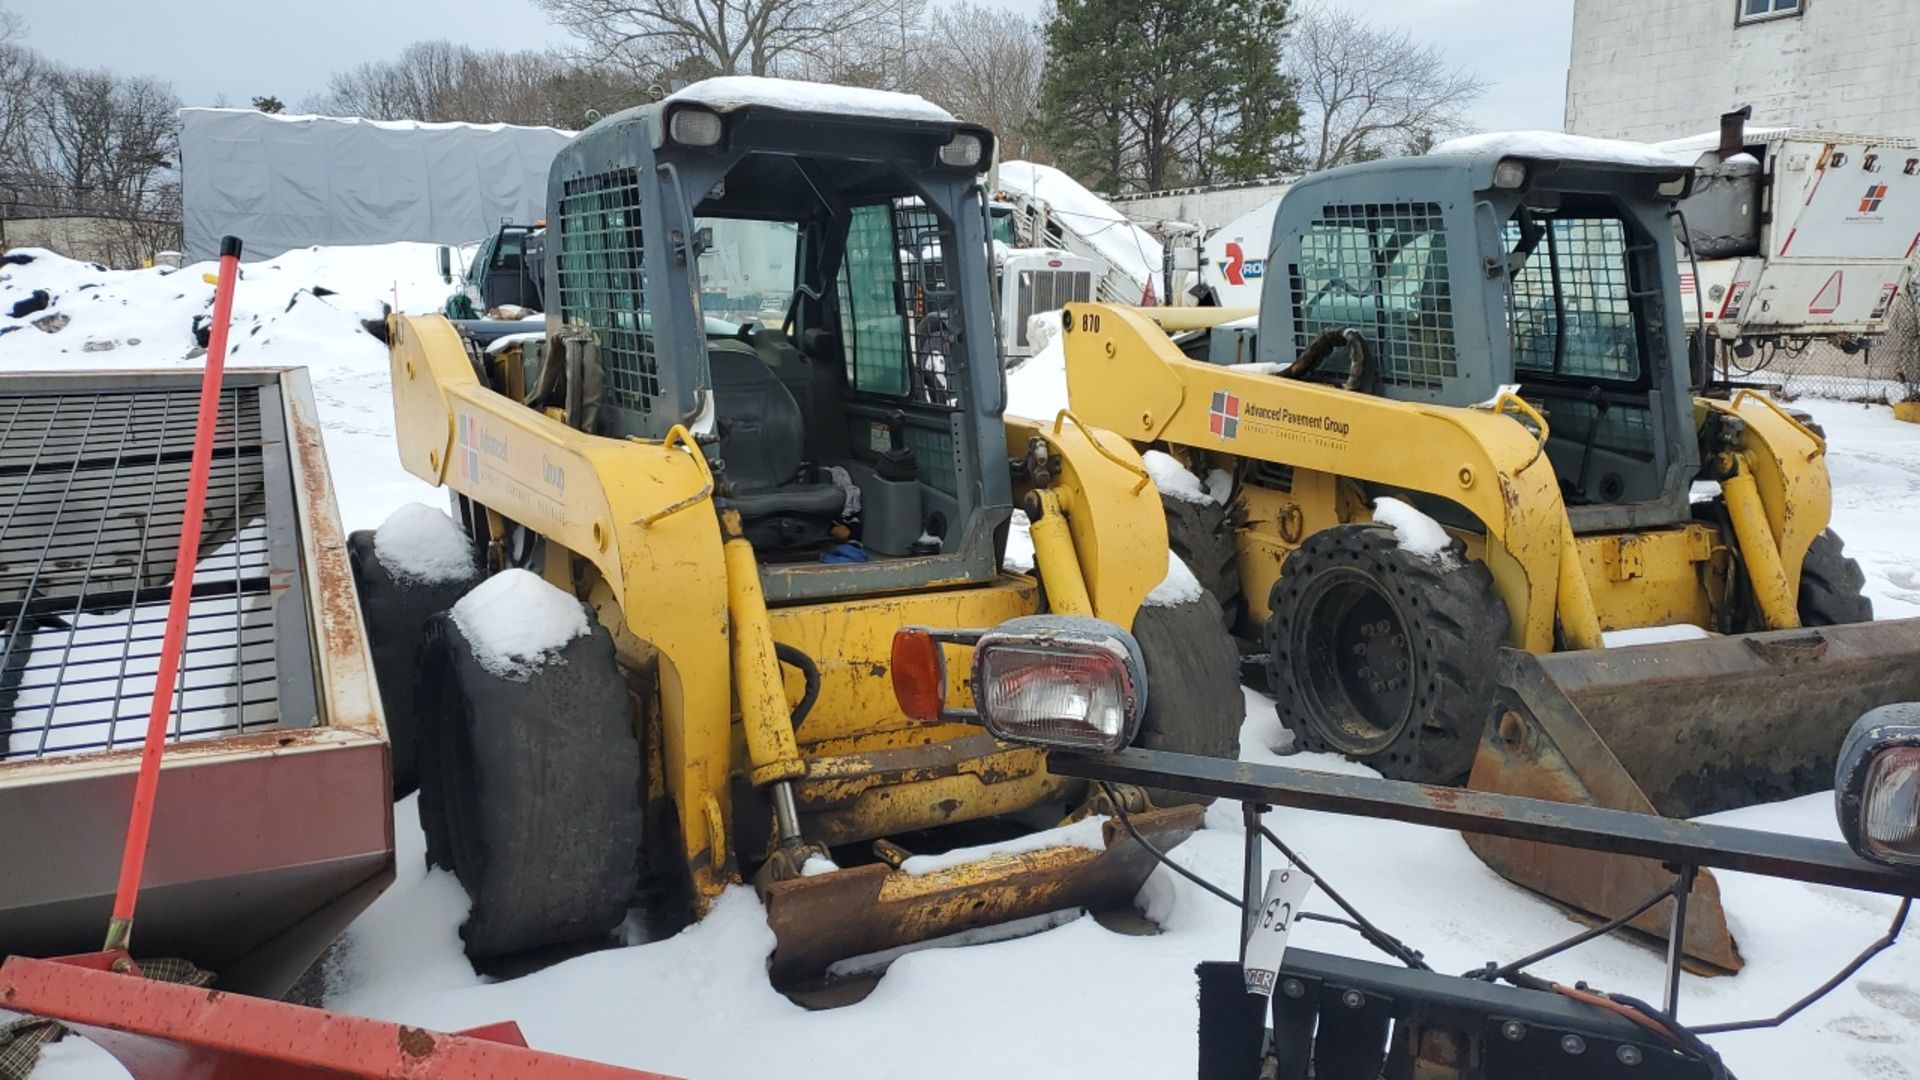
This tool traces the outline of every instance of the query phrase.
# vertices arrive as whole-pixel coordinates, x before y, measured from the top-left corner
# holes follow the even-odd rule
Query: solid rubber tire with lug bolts
[[[1133,746],[1230,760],[1238,758],[1240,731],[1245,717],[1245,699],[1238,680],[1239,663],[1237,646],[1218,616],[1219,602],[1205,590],[1200,597],[1167,606],[1142,606],[1135,618],[1132,633],[1139,644],[1147,671],[1148,699]],[[1150,787],[1147,794],[1159,806],[1211,803],[1212,798]]]
[[[1508,629],[1508,614],[1483,563],[1467,559],[1458,540],[1433,556],[1403,550],[1392,527],[1377,523],[1338,525],[1314,534],[1289,556],[1274,587],[1265,636],[1276,708],[1281,723],[1294,733],[1298,750],[1338,752],[1372,766],[1388,778],[1438,784],[1460,783],[1471,769],[1495,685],[1497,653]]]
[[[417,733],[419,724],[414,711],[414,695],[418,677],[421,642],[429,620],[450,608],[480,578],[477,571],[466,579],[432,584],[394,578],[375,553],[373,530],[359,530],[348,537],[349,562],[363,616],[391,748],[394,798],[402,798],[417,788]]]
[[[487,671],[451,615],[433,619],[424,652],[418,706],[422,719],[420,816],[430,864],[452,869],[473,903],[462,933],[469,958],[484,959],[605,935],[622,922],[637,887],[642,843],[641,748],[634,736],[630,701],[608,630],[594,621],[588,634],[573,639],[522,681]]]

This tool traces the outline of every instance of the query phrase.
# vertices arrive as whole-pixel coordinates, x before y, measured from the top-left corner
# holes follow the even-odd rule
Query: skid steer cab
[[[777,985],[805,983],[843,960],[1030,915],[1128,904],[1152,864],[1137,838],[1174,845],[1199,825],[1199,808],[1143,795],[1138,831],[1088,844],[1086,828],[1003,854],[991,846],[1083,813],[1086,785],[1048,773],[1040,752],[1007,743],[969,718],[982,678],[1031,716],[1070,722],[1078,683],[1061,688],[1057,642],[1112,639],[1130,659],[1121,717],[1157,746],[1231,757],[1242,717],[1232,644],[1212,603],[1146,603],[1170,569],[1163,519],[1149,474],[1125,439],[1061,417],[1004,418],[981,174],[993,155],[992,135],[912,96],[772,80],[725,77],[599,121],[559,153],[548,184],[544,334],[502,334],[500,325],[395,316],[389,324],[399,454],[414,474],[448,488],[468,568],[428,580],[383,557],[388,530],[355,541],[403,790],[417,782],[430,859],[454,869],[474,902],[463,933],[470,956],[486,959],[605,936],[636,906],[698,914],[731,883],[754,882],[778,940],[770,965]],[[978,662],[915,668],[941,706],[903,711],[893,692],[897,631],[919,626]],[[1147,677],[1185,708],[1157,712]]]
[[[1673,237],[1693,167],[1639,144],[1516,132],[1457,140],[1425,155],[1331,169],[1295,183],[1277,208],[1257,326],[1225,325],[1173,338],[1135,311],[1069,304],[1064,336],[1069,397],[1078,417],[1181,460],[1194,474],[1232,477],[1228,500],[1167,501],[1170,543],[1224,606],[1297,749],[1342,753],[1394,777],[1687,818],[1825,789],[1842,732],[1866,708],[1920,697],[1920,621],[1874,623],[1861,572],[1833,531],[1824,437],[1752,388],[1720,400],[1694,392]],[[1657,864],[1476,836],[1473,849],[1510,879],[1608,919],[1664,880]],[[1729,971],[1741,964],[1709,878],[1691,909],[1695,958]]]

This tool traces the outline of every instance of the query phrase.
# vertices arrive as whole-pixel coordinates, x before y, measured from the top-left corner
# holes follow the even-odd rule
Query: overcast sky
[[[329,72],[370,60],[392,58],[414,40],[443,37],[480,47],[509,48],[563,44],[567,38],[528,0],[170,0],[0,0],[27,19],[27,44],[63,63],[157,76],[171,82],[186,104],[246,104],[254,95],[275,94],[292,107],[324,87]],[[1573,0],[1320,0],[1359,13],[1378,24],[1404,26],[1418,39],[1438,44],[1453,62],[1471,68],[1489,87],[1472,116],[1481,129],[1560,128]],[[997,0],[1020,11],[1038,12],[1043,0]]]

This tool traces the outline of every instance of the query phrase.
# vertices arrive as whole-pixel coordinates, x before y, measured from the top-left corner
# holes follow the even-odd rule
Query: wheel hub
[[[1307,718],[1330,744],[1351,755],[1364,756],[1380,752],[1396,740],[1410,720],[1414,695],[1414,656],[1409,628],[1394,602],[1363,574],[1338,568],[1323,575],[1300,606],[1303,616],[1294,627],[1294,654],[1303,665],[1297,680],[1304,694]]]

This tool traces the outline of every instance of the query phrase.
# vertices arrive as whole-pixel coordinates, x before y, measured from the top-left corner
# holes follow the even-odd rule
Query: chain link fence
[[[1775,385],[1775,395],[1784,400],[1807,397],[1879,403],[1920,399],[1920,280],[1916,280],[1892,302],[1885,332],[1872,342],[1849,351],[1828,341],[1816,341],[1795,349],[1783,347],[1757,349],[1751,357],[1743,358],[1722,352],[1722,376],[1733,381]]]

